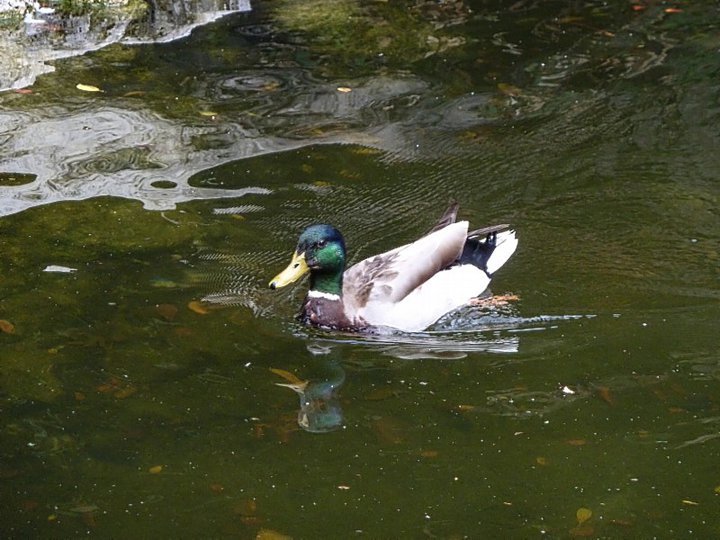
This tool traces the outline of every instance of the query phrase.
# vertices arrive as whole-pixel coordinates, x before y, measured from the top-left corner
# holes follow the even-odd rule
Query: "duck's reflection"
[[[300,409],[298,413],[298,424],[303,430],[314,433],[324,433],[336,430],[342,427],[344,422],[342,409],[338,395],[338,391],[345,381],[345,371],[337,361],[328,359],[319,366],[318,374],[311,379],[301,380],[290,373],[282,370],[274,369],[272,371],[286,379],[288,383],[275,383],[279,386],[290,388],[298,394],[300,402]]]

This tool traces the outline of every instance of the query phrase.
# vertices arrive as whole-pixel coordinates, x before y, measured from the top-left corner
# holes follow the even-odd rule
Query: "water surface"
[[[669,6],[544,3],[452,3],[453,12],[410,1],[406,19],[391,11],[353,14],[400,30],[379,34],[312,28],[304,33],[261,3],[253,13],[226,19],[177,43],[114,47],[59,62],[26,93],[0,94],[0,233],[2,240],[0,318],[10,324],[0,336],[2,526],[5,537],[255,537],[263,530],[298,538],[555,537],[667,538],[717,536],[720,444],[719,267],[720,82],[717,65],[717,5],[703,2],[668,11]],[[478,226],[505,221],[517,229],[521,247],[493,281],[492,291],[520,297],[505,306],[469,308],[449,316],[427,333],[370,338],[322,333],[300,327],[293,321],[305,288],[271,291],[265,285],[286,263],[302,227],[317,220],[334,223],[345,233],[353,261],[411,240],[429,229],[452,197],[462,202],[462,216]],[[414,20],[416,39],[397,47],[392,38]],[[310,383],[302,395],[285,386],[294,377]],[[76,83],[99,85],[104,93],[76,91]]]

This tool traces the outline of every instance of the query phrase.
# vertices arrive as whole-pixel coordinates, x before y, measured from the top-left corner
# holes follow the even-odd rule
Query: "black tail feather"
[[[458,261],[459,264],[471,264],[481,269],[489,276],[491,276],[487,269],[487,263],[489,259],[496,247],[498,230],[495,228],[488,232],[484,239],[480,240],[477,236],[469,237],[464,246],[463,251]]]

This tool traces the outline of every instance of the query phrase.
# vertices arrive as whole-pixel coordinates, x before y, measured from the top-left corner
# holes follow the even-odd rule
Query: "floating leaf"
[[[683,11],[683,9],[679,8],[666,8],[665,7],[664,12],[669,14],[682,13]]]
[[[682,504],[692,506],[699,506],[700,502],[699,504],[698,502],[686,499],[681,500]]]
[[[716,494],[720,494],[720,485],[719,485],[715,487],[714,491]]]
[[[347,93],[352,92],[352,88],[343,86],[339,86],[341,87],[337,87],[337,91],[343,93]]]
[[[522,95],[522,90],[516,86],[506,83],[500,83],[496,86],[500,92],[506,95],[513,97],[518,97]]]
[[[263,528],[258,532],[256,536],[256,540],[292,540],[292,537],[288,536],[276,531],[271,529],[267,529]]]
[[[537,457],[536,458],[536,463],[541,466],[547,466],[549,463],[548,459],[544,457],[540,456],[539,456]]]
[[[198,314],[205,315],[209,313],[209,309],[201,302],[196,300],[192,300],[194,301],[189,302],[187,307],[192,311]]]
[[[28,88],[21,88],[23,89],[18,89],[14,90],[15,93],[22,94],[32,94],[33,92],[33,90]]]
[[[146,92],[144,91],[131,91],[124,94],[123,93],[123,97],[135,97],[144,96]]]
[[[406,439],[406,435],[407,427],[399,421],[390,417],[379,417],[373,421],[372,428],[379,441],[381,444],[396,445],[404,443]]]
[[[306,384],[306,381],[302,381],[295,375],[288,371],[276,368],[270,368],[270,371],[283,378],[293,385],[302,385]]]
[[[147,471],[151,474],[157,474],[161,473],[163,469],[163,465],[155,465],[157,466],[150,467]]]
[[[571,439],[566,441],[566,443],[572,446],[583,446],[587,444],[587,441],[584,439]]]
[[[435,458],[439,456],[439,452],[436,450],[423,450],[420,452],[420,456],[424,458]]]
[[[199,115],[200,114],[202,116],[211,117],[215,117],[219,115],[217,112],[213,111],[200,111]]]
[[[96,391],[102,393],[107,393],[116,391],[121,386],[121,380],[116,377],[111,377],[107,382],[100,385],[96,389]]]
[[[350,486],[344,485],[338,485],[337,488],[341,490],[349,490],[351,489]]]
[[[178,312],[178,308],[175,305],[171,304],[156,304],[156,310],[161,317],[167,321],[173,321]]]
[[[176,328],[175,329],[175,334],[177,337],[184,338],[190,337],[194,335],[194,330],[188,327],[178,327]]]
[[[76,87],[79,90],[86,92],[103,92],[101,89],[95,86],[83,84],[77,84]]]
[[[576,518],[578,522],[578,525],[581,525],[589,520],[592,516],[592,512],[589,508],[581,507],[576,512]]]
[[[15,332],[15,327],[13,324],[6,320],[0,320],[0,329],[3,333],[12,334]]]
[[[233,509],[234,513],[245,517],[254,516],[257,512],[257,504],[255,500],[251,499],[246,499],[240,501]]]

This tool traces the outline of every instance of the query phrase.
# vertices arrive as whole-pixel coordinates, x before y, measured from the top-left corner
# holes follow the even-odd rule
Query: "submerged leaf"
[[[571,439],[566,441],[567,444],[573,446],[583,446],[587,444],[587,441],[584,439]]]
[[[161,473],[163,469],[163,465],[155,465],[157,466],[150,467],[147,471],[151,474],[157,474]]]
[[[158,313],[161,317],[167,321],[173,321],[178,312],[178,308],[172,304],[159,304],[155,306]]]
[[[200,301],[196,300],[189,302],[187,307],[192,311],[196,313],[201,315],[205,315],[209,313],[209,309]]]
[[[257,504],[255,500],[251,499],[245,499],[236,504],[233,510],[234,513],[245,517],[255,516],[257,512]]]
[[[581,507],[576,512],[576,518],[578,522],[578,525],[581,525],[587,521],[592,517],[592,512],[589,508]]]
[[[267,529],[263,528],[258,532],[256,536],[256,540],[292,540],[292,537],[283,534],[277,531],[271,529]]]
[[[15,332],[15,327],[13,324],[6,320],[0,320],[0,329],[3,333],[12,334]]]
[[[117,399],[124,399],[132,395],[137,392],[136,388],[132,386],[127,386],[114,392],[113,396]]]
[[[597,393],[598,397],[604,401],[609,405],[614,405],[614,400],[612,396],[609,387],[602,386],[597,388]]]
[[[291,372],[277,368],[270,368],[270,371],[280,376],[286,380],[293,385],[297,385],[298,386],[306,384],[306,381],[303,381],[293,374]]]

